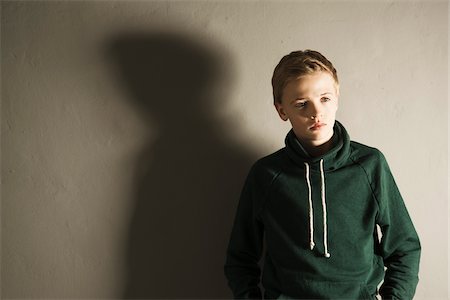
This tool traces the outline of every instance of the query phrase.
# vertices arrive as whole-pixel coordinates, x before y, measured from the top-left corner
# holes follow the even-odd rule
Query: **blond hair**
[[[275,68],[272,79],[274,103],[281,103],[283,90],[289,81],[307,75],[322,71],[327,72],[334,78],[337,88],[339,84],[336,68],[335,69],[330,61],[320,53],[310,49],[302,51],[295,51],[283,57]]]

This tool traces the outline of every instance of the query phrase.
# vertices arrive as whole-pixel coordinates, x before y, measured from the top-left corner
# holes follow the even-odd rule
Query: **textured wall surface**
[[[272,105],[270,79],[274,67],[281,57],[294,49],[318,49],[333,62],[340,76],[341,94],[337,119],[345,125],[353,139],[381,149],[386,155],[422,241],[423,250],[419,284],[415,299],[446,299],[448,295],[448,202],[447,186],[448,4],[443,1],[349,1],[265,1],[123,1],[1,1],[2,136],[2,235],[1,294],[3,298],[114,298],[142,296],[148,298],[231,298],[223,273],[225,252],[241,186],[249,167],[255,159],[281,148],[289,125],[280,121]]]

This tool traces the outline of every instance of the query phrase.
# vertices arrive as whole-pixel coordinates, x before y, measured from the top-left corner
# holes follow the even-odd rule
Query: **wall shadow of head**
[[[230,294],[223,273],[223,267],[231,227],[240,191],[250,165],[256,158],[245,147],[228,140],[213,108],[226,100],[223,93],[227,88],[232,71],[227,57],[214,50],[214,46],[199,39],[176,33],[133,33],[119,35],[108,44],[108,50],[129,95],[129,100],[136,110],[148,122],[149,130],[155,133],[137,159],[134,202],[132,206],[133,213],[128,233],[126,251],[126,279],[125,298],[229,298]]]

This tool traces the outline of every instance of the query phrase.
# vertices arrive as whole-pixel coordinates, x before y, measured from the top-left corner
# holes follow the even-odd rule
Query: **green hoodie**
[[[259,160],[252,166],[241,194],[229,242],[224,270],[234,298],[263,298],[259,286],[261,271],[258,263],[262,257],[264,237],[266,248],[262,277],[265,298],[330,299],[375,299],[378,284],[385,279],[379,291],[383,299],[412,299],[418,282],[418,273],[421,247],[417,234],[384,156],[379,150],[351,141],[344,127],[336,120],[334,127],[334,147],[323,156],[314,158],[310,157],[300,144],[292,130],[287,134],[286,147]],[[377,233],[376,224],[381,227],[382,237],[380,243]]]

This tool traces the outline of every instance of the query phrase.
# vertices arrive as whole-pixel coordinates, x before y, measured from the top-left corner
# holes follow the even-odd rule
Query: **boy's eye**
[[[298,108],[304,108],[302,107],[306,106],[306,102],[297,102],[299,103],[295,103],[295,107]]]

